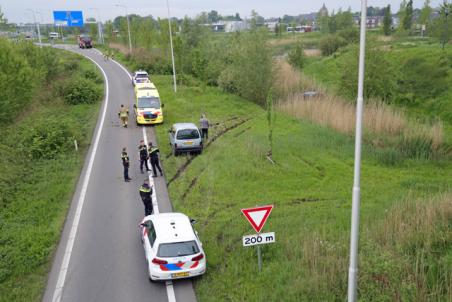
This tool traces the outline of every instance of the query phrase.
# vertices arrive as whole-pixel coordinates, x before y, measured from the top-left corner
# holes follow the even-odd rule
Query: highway
[[[144,207],[139,196],[138,189],[148,174],[141,174],[139,167],[138,146],[141,139],[157,144],[154,127],[136,127],[133,117],[134,94],[129,74],[116,62],[104,60],[100,53],[94,49],[80,50],[74,46],[60,46],[75,52],[81,53],[98,64],[106,78],[106,97],[101,108],[92,143],[86,157],[85,163],[74,193],[71,205],[48,279],[43,301],[60,302],[123,301],[196,301],[191,281],[187,280],[162,283],[152,283],[148,280],[146,262],[138,231],[139,224],[144,215]],[[150,178],[154,185],[157,201],[154,205],[154,211],[171,212],[172,208],[164,177]],[[123,181],[121,155],[122,147],[127,147],[131,162],[129,174],[133,181],[127,183]],[[118,113],[121,104],[128,106],[130,111],[129,128],[121,128]]]

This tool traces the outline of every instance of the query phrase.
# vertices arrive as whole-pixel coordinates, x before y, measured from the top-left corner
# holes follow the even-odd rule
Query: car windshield
[[[196,242],[194,241],[189,241],[185,242],[169,243],[164,243],[160,244],[158,250],[158,254],[156,254],[160,257],[177,257],[196,254],[199,253],[199,249]]]
[[[148,76],[148,74],[144,73],[138,73],[137,75],[136,73],[136,78],[147,78]]]
[[[82,37],[82,40],[85,42],[90,42],[91,40],[91,38],[89,37]]]
[[[161,107],[159,98],[153,97],[148,97],[144,98],[138,98],[138,108],[152,108],[157,109]]]
[[[189,139],[198,139],[199,137],[199,133],[197,129],[182,129],[177,132],[177,139],[182,139],[180,140]]]

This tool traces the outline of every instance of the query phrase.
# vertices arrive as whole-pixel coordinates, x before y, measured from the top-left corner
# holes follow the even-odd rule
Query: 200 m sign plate
[[[269,232],[271,233],[266,233],[253,235],[249,235],[243,236],[243,246],[250,246],[263,244],[274,243],[275,241],[275,233],[273,232]]]

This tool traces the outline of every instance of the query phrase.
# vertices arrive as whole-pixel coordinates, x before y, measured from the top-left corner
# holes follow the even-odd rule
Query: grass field
[[[196,292],[200,301],[336,301],[345,300],[348,269],[348,254],[354,143],[353,138],[317,125],[295,119],[283,114],[276,114],[273,157],[275,166],[265,156],[268,149],[266,116],[263,109],[236,96],[225,94],[214,88],[191,86],[179,86],[177,96],[172,92],[171,78],[166,76],[153,76],[165,106],[165,124],[156,128],[171,199],[176,210],[197,218],[199,231],[208,258],[208,270],[205,276],[195,281]],[[375,147],[365,144],[363,152],[359,293],[361,301],[449,301],[452,297],[452,282],[450,270],[452,263],[452,236],[450,230],[452,198],[446,193],[451,189],[452,163],[448,161],[405,160],[394,166],[380,165]],[[181,156],[176,158],[171,155],[167,131],[173,122],[198,122],[201,113],[205,113],[214,126],[210,133],[212,137],[202,155],[195,157]],[[256,249],[242,247],[241,236],[254,233],[239,209],[263,204],[275,204],[274,209],[263,231],[276,231],[276,244],[263,246],[263,272],[257,273]],[[425,221],[424,213],[431,213]],[[431,227],[423,227],[422,221]]]
[[[75,185],[80,173],[97,118],[99,103],[87,105],[67,105],[59,95],[58,90],[62,81],[68,80],[67,71],[61,70],[56,79],[44,87],[40,87],[31,104],[26,107],[16,121],[0,130],[1,141],[0,146],[0,179],[10,185],[2,187],[2,202],[0,212],[0,301],[40,301],[45,287],[54,251],[57,245]],[[101,74],[91,62],[77,55],[59,50],[55,50],[60,64],[70,69],[72,77],[82,76],[86,72],[95,73],[101,79]],[[65,139],[68,148],[56,155],[49,153],[56,147],[50,145],[42,158],[30,158],[25,150],[32,149],[38,151],[37,146],[45,147],[44,143],[49,137]],[[78,140],[79,152],[73,149],[73,138]],[[102,89],[103,85],[97,82],[98,89]],[[74,138],[65,137],[69,132]]]

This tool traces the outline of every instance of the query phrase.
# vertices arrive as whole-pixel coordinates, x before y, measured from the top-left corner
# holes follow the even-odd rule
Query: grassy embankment
[[[350,213],[354,142],[349,133],[340,134],[314,122],[301,121],[283,114],[277,114],[273,155],[277,165],[273,165],[264,157],[268,149],[266,116],[264,109],[237,97],[195,82],[187,86],[179,86],[177,96],[172,93],[171,77],[152,75],[165,104],[165,124],[156,128],[172,202],[176,210],[198,218],[198,227],[208,258],[208,273],[194,283],[199,301],[320,301],[343,300],[346,294]],[[404,157],[394,165],[383,164],[374,144],[366,143],[363,151],[360,265],[360,296],[362,300],[401,301],[447,300],[451,298],[451,274],[452,254],[450,229],[452,198],[450,194],[451,161],[441,157],[434,161]],[[203,154],[197,157],[173,157],[168,146],[167,131],[171,123],[185,121],[196,122],[204,111],[214,124],[210,134],[212,138]],[[253,232],[240,211],[242,207],[274,203],[275,209],[264,231],[276,231],[277,243],[264,247],[264,271],[258,275],[255,249],[241,247],[241,236]],[[406,121],[403,115],[399,118],[403,126]],[[123,55],[117,56],[127,64]]]
[[[48,50],[56,63],[55,75],[48,81],[37,83],[33,90],[33,95],[28,103],[23,106],[11,123],[2,125],[0,132],[0,177],[2,182],[1,191],[0,228],[0,301],[39,301],[44,289],[54,250],[57,245],[75,185],[80,173],[98,115],[99,103],[90,104],[68,105],[63,99],[65,83],[70,83],[74,80],[85,77],[95,81],[98,90],[102,91],[102,78],[100,73],[92,63],[77,55],[61,50]],[[74,139],[78,141],[79,151],[74,150]],[[23,61],[31,60],[31,57],[23,57]],[[3,103],[9,101],[2,98]]]

